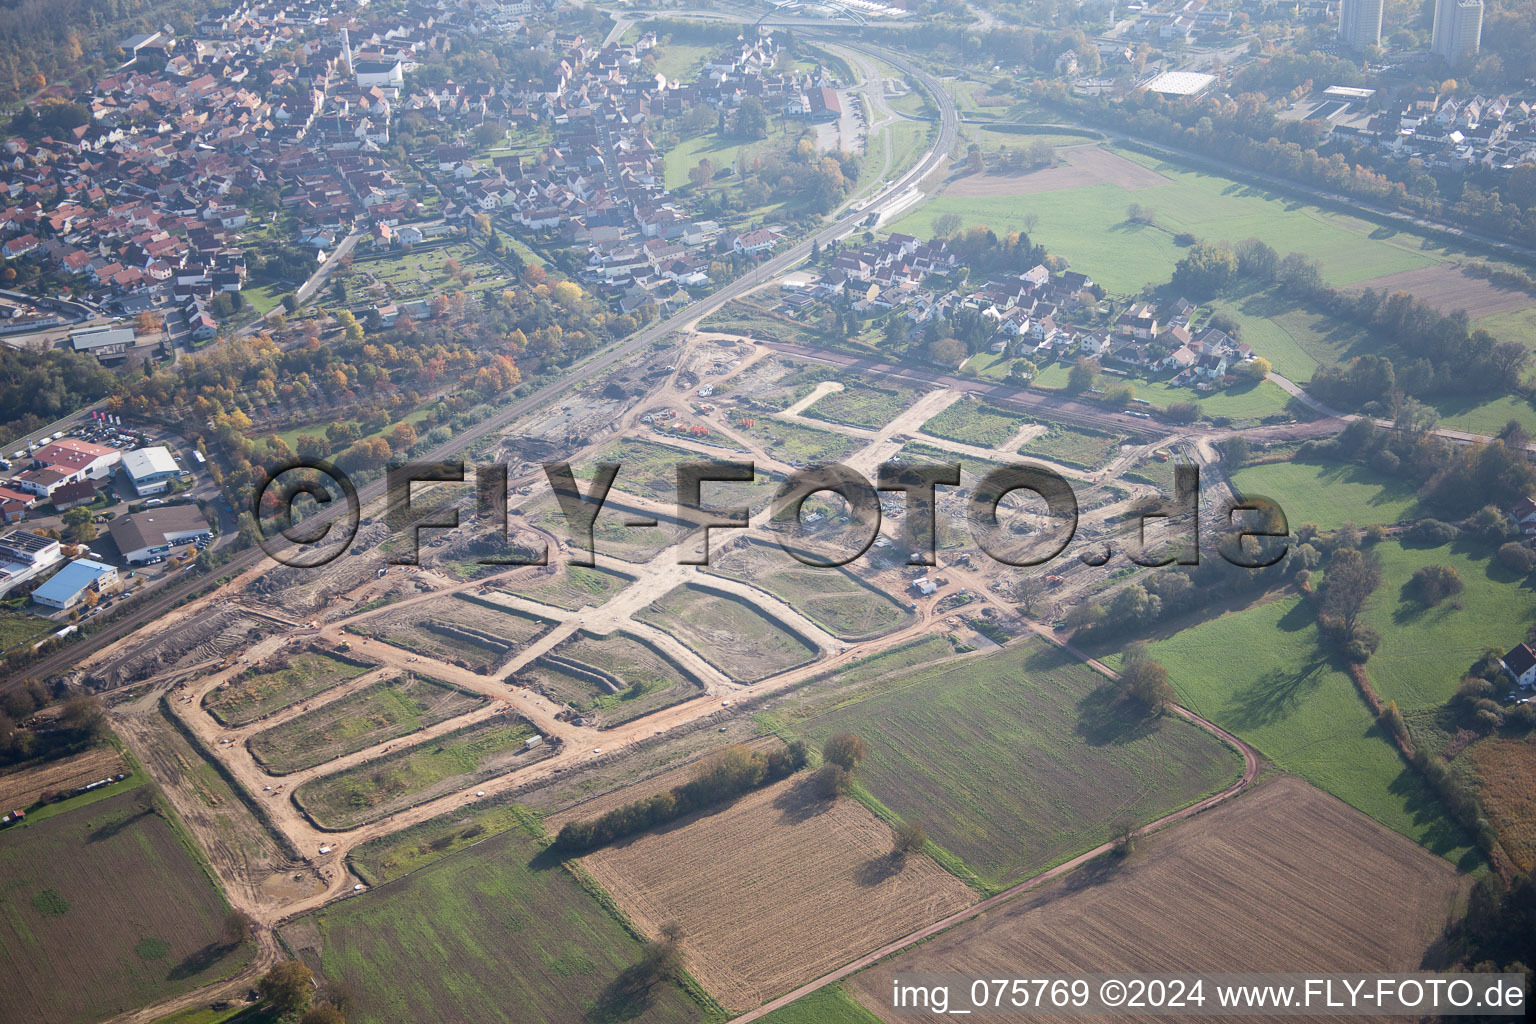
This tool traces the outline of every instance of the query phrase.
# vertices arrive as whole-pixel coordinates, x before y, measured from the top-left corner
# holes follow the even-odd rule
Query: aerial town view
[[[983,1015],[1524,1020],[1536,940],[1536,1],[1512,0],[2,0],[0,55],[0,1024],[874,1024]]]

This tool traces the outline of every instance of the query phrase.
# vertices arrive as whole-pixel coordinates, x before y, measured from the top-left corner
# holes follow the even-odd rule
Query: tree
[[[1028,359],[1020,358],[1012,361],[1010,365],[1009,379],[1027,382],[1034,379],[1038,374],[1038,366]]]
[[[1100,364],[1096,359],[1082,355],[1075,362],[1068,379],[1068,391],[1075,393],[1082,393],[1095,385],[1100,368]]]
[[[964,344],[954,337],[943,337],[929,345],[929,356],[932,361],[940,365],[952,368],[959,366],[966,356],[966,350]]]
[[[345,1017],[339,1008],[327,1003],[323,1003],[311,1007],[300,1020],[300,1024],[346,1024]]]
[[[815,786],[824,798],[831,799],[844,795],[850,790],[852,783],[852,773],[840,765],[828,763],[818,770],[815,777]]]
[[[1031,575],[1027,575],[1020,578],[1014,588],[1014,596],[1020,603],[1021,612],[1026,615],[1031,615],[1035,604],[1044,592],[1045,584],[1041,578]]]
[[[1238,262],[1234,250],[1220,243],[1198,242],[1176,265],[1172,281],[1175,288],[1198,299],[1208,298],[1220,292],[1230,285],[1237,274]]]
[[[1364,612],[1382,581],[1382,572],[1379,559],[1374,553],[1363,553],[1353,547],[1342,547],[1335,550],[1329,559],[1321,589],[1321,607],[1323,614],[1337,622],[1344,642],[1348,643],[1356,639],[1360,616]]]
[[[1143,644],[1133,644],[1125,651],[1120,679],[1122,692],[1142,704],[1149,714],[1160,715],[1169,704],[1175,703],[1176,696],[1169,682],[1166,669],[1148,656]]]
[[[232,908],[224,916],[222,927],[223,938],[226,946],[232,947],[237,946],[250,936],[251,918],[243,912]]]
[[[1520,542],[1510,542],[1503,544],[1497,551],[1499,562],[1512,571],[1523,575],[1529,573],[1536,565],[1536,553],[1524,544]]]
[[[1238,363],[1232,373],[1241,380],[1252,382],[1263,381],[1273,369],[1271,362],[1262,356],[1256,356],[1251,359]]]
[[[863,739],[851,733],[837,733],[828,738],[823,747],[823,758],[825,762],[839,766],[850,772],[854,771],[867,755],[867,745]]]
[[[262,997],[279,1016],[302,1013],[311,1006],[315,986],[312,971],[299,961],[283,961],[278,963],[258,981],[257,988]]]
[[[922,823],[917,821],[907,821],[897,827],[894,839],[894,852],[899,855],[920,851],[925,847],[927,840],[926,830]]]
[[[963,223],[961,216],[957,213],[950,212],[935,216],[931,222],[932,231],[935,238],[948,238],[956,236],[961,230]]]
[[[736,135],[749,139],[762,139],[768,135],[768,119],[761,101],[752,95],[743,100],[736,117]]]
[[[1409,590],[1421,604],[1431,607],[1448,598],[1455,598],[1464,591],[1465,585],[1455,567],[1444,565],[1427,565],[1419,568],[1413,573],[1409,583]],[[1519,547],[1536,563],[1536,555],[1531,554],[1527,548]]]
[[[1224,442],[1223,448],[1226,466],[1229,471],[1234,471],[1242,467],[1247,461],[1250,456],[1250,445],[1246,438],[1241,435],[1235,435]]]
[[[712,162],[707,158],[701,158],[696,166],[689,170],[688,176],[693,185],[698,188],[702,188],[712,180],[715,172]]]

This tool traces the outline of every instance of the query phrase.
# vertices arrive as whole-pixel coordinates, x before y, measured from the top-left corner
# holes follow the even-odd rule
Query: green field
[[[1403,546],[1392,540],[1374,546],[1382,561],[1383,582],[1364,620],[1383,636],[1383,642],[1366,667],[1374,686],[1384,699],[1396,701],[1404,712],[1443,704],[1450,699],[1473,662],[1491,647],[1503,652],[1523,640],[1536,614],[1536,595],[1524,578],[1504,568],[1486,549],[1459,544],[1426,549]],[[1426,609],[1410,598],[1404,588],[1415,570],[1426,565],[1448,565],[1455,569],[1467,588],[1460,597]]]
[[[798,730],[817,746],[832,733],[851,732],[865,738],[870,752],[857,777],[878,802],[904,818],[923,821],[930,837],[989,887],[1000,888],[1108,840],[1121,820],[1145,822],[1221,788],[1236,777],[1240,761],[1223,743],[1180,719],[1149,719],[1136,708],[1115,699],[1105,679],[1064,652],[1040,640],[1018,640],[998,653],[914,672],[895,687],[802,723]]]
[[[576,469],[576,474],[585,487],[595,473],[595,463],[616,461],[621,467],[613,482],[614,490],[674,506],[678,501],[678,468],[685,464],[717,462],[724,456],[712,456],[648,440],[624,438]],[[759,469],[756,482],[722,482],[705,484],[704,500],[727,507],[746,501],[755,503],[768,500],[771,495],[766,475]]]
[[[1314,614],[1302,598],[1292,597],[1222,616],[1151,644],[1151,656],[1165,667],[1182,704],[1241,736],[1279,767],[1296,774],[1441,855],[1466,866],[1477,863],[1466,838],[1376,724],[1349,677],[1322,651]],[[1389,633],[1383,646],[1395,642]]]
[[[227,942],[223,932],[228,907],[165,805],[145,786],[0,834],[0,1021],[86,1024],[197,988],[238,972],[250,959],[254,948],[247,942]]]
[[[835,984],[823,988],[761,1018],[763,1024],[879,1024],[879,1018],[870,1013],[848,995],[841,985]]]
[[[1317,463],[1289,461],[1250,466],[1231,474],[1232,483],[1242,492],[1272,498],[1283,507],[1292,530],[1305,523],[1312,523],[1324,530],[1333,530],[1348,522],[1363,526],[1415,518],[1420,514],[1414,488],[1407,482],[1387,477],[1353,464]]]
[[[1147,188],[1127,189],[1111,183],[1027,195],[965,198],[938,196],[888,227],[892,231],[928,236],[934,215],[958,213],[967,225],[984,224],[998,232],[1023,229],[1027,214],[1039,218],[1031,238],[1117,294],[1135,293],[1147,282],[1166,283],[1183,251],[1173,241],[1173,235],[1184,231],[1212,241],[1260,237],[1283,255],[1296,250],[1321,261],[1324,280],[1339,286],[1443,262],[1449,255],[1417,235],[1386,231],[1373,222],[1304,204],[1289,198],[1211,174],[1189,170],[1126,150],[1113,152],[1159,172],[1169,181]],[[1156,225],[1128,222],[1126,210],[1133,203],[1155,211]]]
[[[1132,379],[1135,397],[1146,400],[1158,408],[1167,408],[1170,404],[1194,402],[1199,406],[1204,417],[1226,417],[1236,420],[1256,420],[1286,412],[1291,397],[1276,384],[1267,380],[1251,383],[1245,383],[1212,392],[1201,392],[1160,382]]]
[[[814,660],[819,653],[812,643],[737,597],[690,584],[676,587],[636,614],[634,618],[665,630],[732,679],[744,683],[756,682]]]
[[[521,828],[514,828],[406,877],[283,926],[283,939],[330,980],[340,981],[356,994],[357,1006],[348,1019],[351,1024],[392,1024],[446,1020],[445,1007],[452,1007],[451,1019],[503,1024],[586,1024],[593,1021],[634,1021],[640,1024],[682,1024],[702,1019],[701,1007],[675,984],[658,984],[644,1000],[619,996],[614,981],[639,958],[641,944],[553,857],[543,856],[541,845]]]
[[[516,715],[498,715],[344,770],[309,780],[294,790],[293,801],[322,829],[346,829],[379,819],[397,811],[505,773],[542,757],[550,749],[547,744],[525,753],[524,742],[537,733],[527,721]]]
[[[952,404],[922,425],[921,432],[933,436],[984,448],[1000,447],[1030,421],[1027,417],[1011,413],[977,402],[962,399]]]
[[[272,656],[263,664],[251,667],[209,693],[203,700],[203,707],[223,725],[234,726],[246,724],[364,674],[369,668],[316,650],[305,650],[294,654],[280,653]]]
[[[252,737],[247,744],[254,758],[272,774],[287,774],[327,762],[359,750],[408,735],[481,706],[482,696],[433,679],[410,674],[386,679]]]
[[[670,78],[690,82],[702,66],[705,60],[720,50],[719,46],[700,45],[669,41],[656,48],[655,72]]]

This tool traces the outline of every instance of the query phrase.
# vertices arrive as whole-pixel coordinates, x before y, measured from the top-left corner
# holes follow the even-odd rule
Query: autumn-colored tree
[[[908,821],[898,826],[895,833],[894,852],[904,854],[922,850],[927,842],[926,830],[922,823],[917,821]]]
[[[867,745],[861,737],[850,733],[837,733],[828,738],[823,747],[823,759],[828,763],[838,765],[851,772],[857,768],[867,755]]]
[[[309,968],[300,962],[291,960],[277,963],[258,981],[257,988],[262,997],[279,1016],[302,1013],[310,1007],[313,998],[314,986],[313,974]]]

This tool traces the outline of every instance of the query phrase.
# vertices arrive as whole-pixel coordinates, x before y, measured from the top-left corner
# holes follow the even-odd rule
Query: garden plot
[[[383,613],[349,629],[406,649],[484,674],[490,674],[555,625],[552,620],[530,615],[467,595],[449,595]]]
[[[665,630],[732,679],[744,683],[753,683],[816,660],[819,648],[783,624],[731,594],[690,583],[670,591],[639,612],[634,618]]]
[[[775,545],[750,542],[732,545],[713,558],[709,571],[746,582],[776,595],[831,634],[843,640],[863,640],[889,633],[912,621],[911,610],[842,567],[826,568],[804,565]]]
[[[633,635],[622,632],[603,637],[583,632],[564,642],[517,674],[516,681],[575,709],[600,728],[610,728],[699,695],[701,688],[699,681],[658,650]]]
[[[743,433],[760,442],[772,456],[792,466],[811,465],[840,462],[860,448],[863,442],[843,434],[811,427],[785,419],[749,417],[737,426]]]
[[[642,564],[650,561],[694,531],[695,527],[682,519],[643,510],[611,491],[593,525],[593,543],[597,553],[633,563]],[[574,542],[568,522],[553,498],[546,496],[524,507],[523,514],[532,525],[545,530],[570,544]],[[658,525],[636,527],[625,524],[642,520],[654,520]]]
[[[923,394],[920,390],[896,385],[876,386],[854,378],[834,378],[843,380],[844,389],[823,395],[802,412],[802,416],[867,429],[878,429],[909,408]],[[822,379],[834,379],[833,375],[825,374]]]
[[[1027,417],[1004,411],[980,402],[963,399],[953,403],[922,425],[921,432],[929,435],[982,448],[998,448],[1032,421]]]
[[[220,724],[231,727],[247,724],[370,671],[371,663],[313,646],[296,653],[280,652],[249,668],[216,688],[203,698],[203,706]]]
[[[293,792],[293,801],[319,828],[338,831],[353,828],[539,761],[553,750],[549,742],[529,749],[525,743],[538,733],[522,716],[504,712],[490,718],[384,756],[304,783]]]
[[[286,774],[312,767],[369,747],[402,737],[468,712],[481,705],[485,697],[429,677],[402,675],[380,681],[251,737],[248,746],[254,758],[271,774]]]
[[[1099,469],[1111,461],[1127,438],[1122,436],[1092,429],[1048,421],[1046,432],[1031,439],[1019,449],[1019,453],[1027,456],[1034,455],[1065,465],[1091,471]]]

